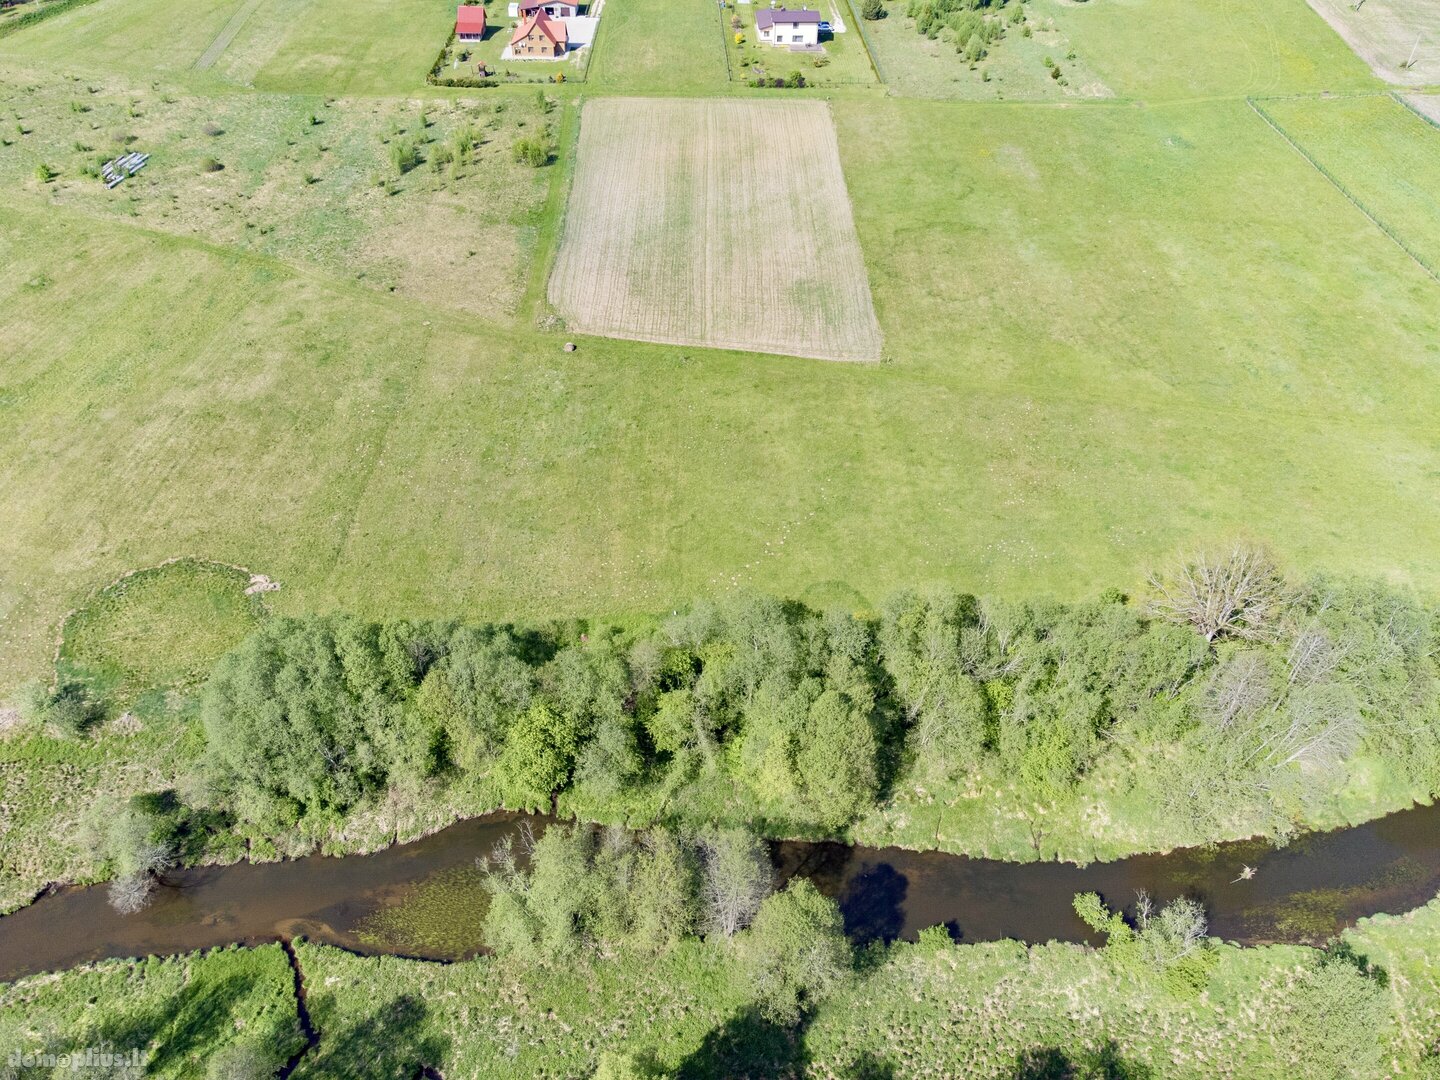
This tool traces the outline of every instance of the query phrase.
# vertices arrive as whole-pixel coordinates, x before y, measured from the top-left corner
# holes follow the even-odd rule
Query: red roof
[[[516,29],[511,41],[512,46],[522,41],[529,36],[534,29],[538,29],[554,44],[563,46],[568,44],[568,30],[563,22],[551,19],[538,9],[534,14],[525,19]]]
[[[486,9],[482,6],[465,5],[457,7],[456,28],[457,34],[483,34],[486,26]]]

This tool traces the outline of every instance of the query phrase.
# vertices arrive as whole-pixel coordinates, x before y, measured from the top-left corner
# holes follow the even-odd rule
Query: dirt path
[[[260,6],[263,0],[246,0],[239,9],[235,12],[212,42],[195,62],[193,66],[194,70],[206,70],[212,67],[238,34],[252,15]]]

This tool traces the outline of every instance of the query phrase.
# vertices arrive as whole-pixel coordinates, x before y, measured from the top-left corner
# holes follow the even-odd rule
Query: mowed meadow
[[[424,89],[424,73],[445,38],[449,8],[415,0],[381,10],[285,0],[197,5],[179,22],[171,0],[97,0],[0,39],[11,119],[0,160],[10,196],[0,214],[0,426],[0,699],[45,673],[63,613],[123,572],[183,554],[239,563],[277,579],[276,610],[525,618],[663,611],[696,594],[752,587],[865,610],[898,586],[942,580],[992,594],[1073,596],[1132,581],[1179,549],[1242,533],[1265,540],[1297,571],[1322,565],[1436,587],[1440,286],[1245,102],[1248,94],[1298,95],[1321,161],[1378,107],[1402,149],[1364,177],[1387,225],[1420,245],[1430,233],[1421,196],[1440,134],[1382,94],[1373,106],[1320,100],[1320,91],[1377,92],[1371,73],[1300,0],[1240,21],[1228,6],[1143,0],[1041,10],[1113,99],[971,104],[902,97],[904,88],[757,92],[727,81],[717,12],[696,0],[672,21],[646,0],[609,0],[587,83],[577,86],[462,91]],[[545,283],[579,220],[575,150],[608,93],[797,101],[832,125],[885,362],[858,364],[588,336],[546,317]],[[467,123],[484,136],[460,179],[429,164],[390,178],[388,139],[452,138]],[[120,137],[156,154],[140,182],[108,193],[81,168]],[[731,171],[733,146],[711,147],[729,184],[821,211],[834,190]],[[739,297],[763,279],[774,248],[754,240],[722,282]],[[511,158],[514,140],[546,131],[554,160],[534,171]]]

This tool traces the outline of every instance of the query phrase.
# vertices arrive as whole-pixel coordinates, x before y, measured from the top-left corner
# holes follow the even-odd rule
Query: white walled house
[[[755,13],[756,30],[760,40],[769,44],[788,47],[813,47],[818,45],[821,16],[819,11],[805,8],[797,10],[771,7],[758,9]]]

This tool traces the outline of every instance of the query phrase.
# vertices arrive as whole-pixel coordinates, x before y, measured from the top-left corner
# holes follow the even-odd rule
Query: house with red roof
[[[794,10],[772,7],[758,9],[755,14],[755,24],[759,39],[769,44],[803,48],[818,45],[820,24],[822,19],[819,11],[805,8]]]
[[[486,10],[483,6],[473,5],[465,5],[457,7],[456,28],[456,37],[460,42],[482,42],[486,29]]]
[[[536,10],[517,26],[509,46],[512,57],[516,59],[557,59],[563,57],[568,49],[568,31],[565,22],[548,17],[543,10]]]

